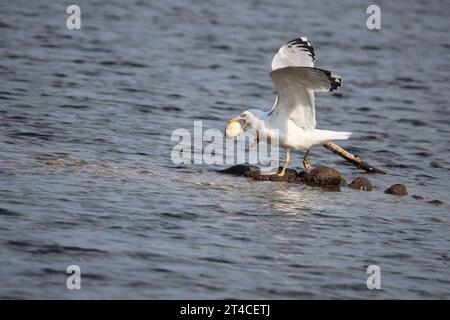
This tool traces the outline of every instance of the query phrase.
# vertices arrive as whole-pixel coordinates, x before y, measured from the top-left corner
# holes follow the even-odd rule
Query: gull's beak
[[[228,119],[228,123],[238,122],[242,119],[239,117],[240,116],[233,118],[229,120]]]

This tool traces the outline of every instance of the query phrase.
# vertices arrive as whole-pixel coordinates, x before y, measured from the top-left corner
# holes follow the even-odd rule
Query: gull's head
[[[243,130],[244,132],[247,128],[252,122],[254,118],[254,117],[253,113],[248,110],[243,112],[242,112],[240,116],[233,118],[228,121],[229,125],[231,123],[239,122],[243,124]]]
[[[240,115],[236,117],[231,119],[228,121],[228,125],[226,131],[226,137],[231,138],[240,135],[246,131],[248,127],[251,123],[254,116],[249,110],[245,111]]]

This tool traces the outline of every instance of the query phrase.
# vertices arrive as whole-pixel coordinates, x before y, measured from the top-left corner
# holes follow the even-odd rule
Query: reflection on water
[[[320,208],[317,197],[308,187],[304,187],[301,189],[296,188],[294,189],[289,189],[289,186],[281,186],[279,190],[274,192],[273,196],[268,200],[272,202],[273,210],[284,213],[289,214],[307,214],[312,211],[317,210]]]
[[[187,6],[183,1],[80,2],[83,28],[78,31],[65,29],[65,5],[43,1],[17,1],[0,4],[0,135],[0,253],[2,286],[0,298],[373,298],[375,293],[366,288],[366,267],[372,263],[381,266],[383,291],[375,294],[377,298],[449,298],[448,253],[450,148],[448,74],[450,60],[448,6],[425,1],[413,4],[403,1],[382,4],[382,30],[370,31],[365,28],[366,10],[358,1],[325,2],[209,1]],[[281,44],[298,35],[308,36],[316,48],[316,65],[341,74],[345,84],[340,92],[316,96],[318,128],[354,132],[353,137],[342,145],[390,173],[382,176],[368,176],[375,186],[373,192],[360,192],[343,187],[342,192],[327,192],[302,185],[255,181],[217,173],[218,165],[174,165],[170,160],[172,131],[178,128],[193,129],[193,120],[203,120],[203,127],[223,129],[228,119],[251,107],[270,109],[275,95],[267,73],[273,55]],[[311,150],[311,163],[336,167],[349,181],[362,173],[322,148]],[[74,292],[65,289],[66,267],[72,263],[81,266],[83,290]],[[401,198],[385,195],[382,190],[395,183],[405,183],[411,195]],[[291,166],[300,168],[302,155],[294,155]]]

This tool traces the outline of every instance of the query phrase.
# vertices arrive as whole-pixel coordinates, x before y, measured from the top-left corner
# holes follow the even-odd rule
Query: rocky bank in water
[[[268,174],[261,172],[261,169],[253,165],[239,164],[222,170],[218,170],[218,172],[233,175],[246,177],[258,181],[272,181],[277,182],[300,183],[314,187],[318,187],[332,191],[340,191],[342,187],[346,186],[355,190],[372,191],[373,186],[369,179],[365,177],[358,177],[348,184],[340,172],[333,168],[321,166],[313,169],[308,172],[303,170],[299,171],[292,169],[287,169],[285,174],[282,178],[277,174]],[[408,190],[404,184],[395,184],[383,191],[387,194],[398,196],[404,196],[408,195]],[[437,199],[433,199],[426,202],[435,205],[439,205],[443,202]],[[417,200],[425,198],[417,195],[412,195],[413,198]],[[280,166],[277,171],[280,172],[282,168]]]
[[[322,166],[317,167],[308,172],[303,170],[297,171],[293,169],[287,169],[285,174],[282,178],[276,174],[266,174],[261,172],[260,168],[252,165],[241,164],[217,171],[221,173],[247,177],[257,181],[267,181],[295,183],[301,183],[309,186],[320,187],[327,190],[336,191],[340,191],[342,187],[348,186],[350,188],[365,191],[373,191],[373,186],[369,179],[361,176],[356,178],[348,184],[340,172],[333,168]],[[395,184],[383,191],[387,194],[398,196],[406,196],[408,193],[406,186],[403,184]],[[438,204],[443,203],[439,200],[426,201],[431,204]],[[413,194],[414,199],[422,199],[424,198]],[[278,172],[282,171],[280,167]]]
[[[308,172],[303,170],[299,171],[292,169],[287,169],[285,175],[282,177],[277,174],[266,174],[261,172],[260,168],[251,165],[239,164],[218,172],[247,177],[259,181],[277,181],[275,182],[285,181],[291,183],[302,183],[310,186],[319,187],[339,192],[341,187],[346,186],[346,181],[340,173],[340,172],[333,168],[322,166],[317,167]],[[352,182],[349,186],[353,188],[369,191],[372,190],[372,185],[365,177],[359,177]],[[281,172],[281,166],[278,171]]]

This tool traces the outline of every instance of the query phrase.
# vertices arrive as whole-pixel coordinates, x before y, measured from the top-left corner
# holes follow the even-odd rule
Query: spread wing
[[[305,37],[299,37],[289,41],[280,48],[273,58],[271,65],[272,71],[290,66],[294,66],[313,67],[315,59],[315,50],[311,42]],[[269,115],[273,115],[272,118],[280,112],[273,113],[279,101],[279,90],[275,84],[275,88],[277,92],[276,98],[274,104],[272,108],[269,112]],[[312,98],[312,104],[314,104],[314,95],[310,96],[306,91],[303,99],[310,101]]]
[[[285,121],[288,119],[292,120],[300,127],[307,129],[311,129],[315,128],[315,102],[314,91],[331,91],[336,89],[341,86],[342,80],[337,76],[326,70],[308,67],[286,67],[272,71],[270,75],[274,84],[277,93],[277,97],[275,105],[269,113],[272,121]]]
[[[274,57],[271,64],[272,70],[274,70],[290,66],[295,66],[314,67],[314,59],[315,55],[314,48],[310,41],[304,37],[299,37],[288,42],[282,46]]]
[[[275,87],[277,94],[274,106],[269,112],[270,119],[279,123],[286,123],[287,119],[293,120],[299,126],[305,129],[314,129],[316,124],[315,117],[315,102],[314,91],[331,91],[336,89],[341,86],[342,80],[337,76],[326,70],[314,68],[315,55],[315,51],[311,42],[304,37],[300,37],[286,43],[279,50],[272,60],[272,71],[270,75]]]

